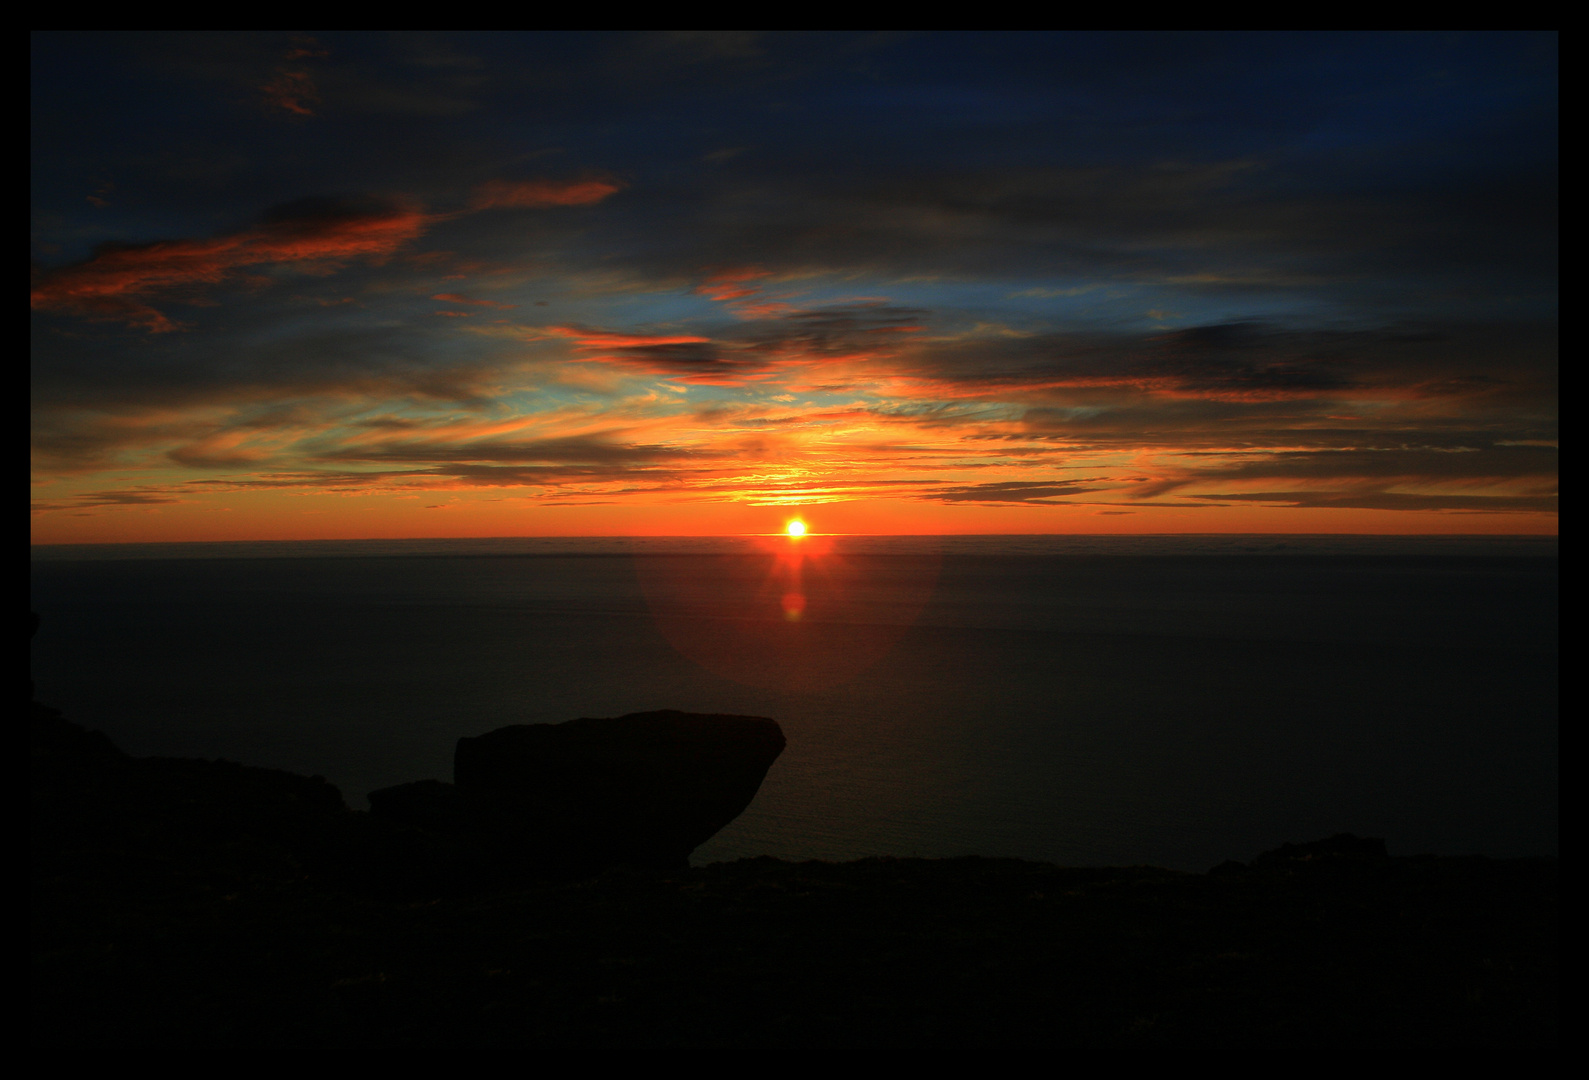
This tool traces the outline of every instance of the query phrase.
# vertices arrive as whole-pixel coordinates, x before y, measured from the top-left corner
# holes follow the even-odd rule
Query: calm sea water
[[[663,708],[773,716],[790,740],[749,811],[695,854],[698,863],[758,854],[837,859],[874,855],[1009,855],[1076,865],[1148,863],[1191,870],[1341,830],[1386,837],[1394,853],[1548,854],[1557,851],[1557,546],[1553,538],[1212,537],[851,537],[682,539],[566,538],[35,547],[32,598],[44,621],[32,652],[37,695],[138,754],[216,757],[328,776],[359,807],[367,791],[416,778],[450,779],[453,741],[498,727]]]

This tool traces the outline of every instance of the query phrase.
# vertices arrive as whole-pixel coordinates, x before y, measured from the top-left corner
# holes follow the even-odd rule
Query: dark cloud
[[[731,344],[700,339],[672,340],[662,334],[653,337],[591,333],[577,339],[577,347],[585,353],[585,359],[613,363],[644,373],[679,378],[694,382],[732,385],[767,370],[767,360],[749,350],[737,348]]]
[[[1259,267],[1271,274],[1309,269],[1347,288],[1367,269],[1462,273],[1503,260],[1514,273],[1534,274],[1535,244],[1549,242],[1556,64],[1554,35],[1388,36],[1097,35],[649,34],[321,34],[322,58],[302,61],[324,101],[316,124],[261,124],[213,86],[248,87],[249,100],[294,47],[286,34],[44,35],[36,44],[43,138],[65,124],[78,97],[102,102],[98,115],[70,126],[75,141],[103,148],[123,130],[157,141],[150,162],[193,156],[184,124],[152,132],[135,118],[180,96],[212,126],[233,122],[251,185],[289,190],[340,185],[459,194],[501,177],[501,164],[534,153],[632,178],[637,213],[612,220],[627,258],[668,274],[710,263],[754,261],[919,273],[1113,271],[1129,277]],[[688,168],[724,146],[750,148],[727,168]]]
[[[35,404],[46,413],[85,408],[122,412],[144,408],[164,409],[221,403],[277,406],[303,397],[360,395],[391,402],[407,398],[481,405],[505,369],[522,363],[523,351],[508,343],[483,342],[464,352],[450,347],[444,330],[420,322],[374,319],[362,324],[329,326],[280,306],[258,312],[218,342],[213,334],[199,333],[125,339],[115,334],[41,333],[35,343],[33,393]]]
[[[211,469],[245,469],[258,467],[266,456],[258,453],[213,450],[200,446],[179,447],[168,452],[166,456],[173,462],[190,468]]]
[[[553,487],[571,484],[633,483],[638,480],[682,479],[688,474],[675,468],[657,470],[623,465],[502,466],[464,464],[447,466],[437,472],[446,477],[452,486],[505,488],[520,487]]]
[[[100,491],[80,494],[67,501],[51,502],[35,502],[33,508],[35,512],[62,510],[81,510],[102,507],[131,507],[169,504],[183,501],[179,497],[169,492],[142,488]]]
[[[900,335],[915,332],[930,312],[878,302],[863,302],[782,312],[750,323],[704,328],[712,334],[644,334],[576,327],[554,327],[554,332],[572,339],[584,359],[619,364],[639,371],[704,384],[737,385],[786,365],[890,355],[900,348]]]
[[[806,357],[828,357],[893,350],[899,344],[896,335],[918,332],[933,313],[926,310],[893,305],[882,302],[860,302],[791,312],[771,322],[753,336],[755,347],[773,355],[796,355]]]
[[[1448,511],[1483,513],[1511,513],[1529,511],[1554,514],[1557,510],[1557,498],[1552,495],[1518,495],[1504,494],[1466,495],[1458,493],[1423,494],[1375,491],[1341,493],[1317,491],[1232,492],[1206,496],[1210,500],[1225,502],[1238,501],[1304,508],[1360,509],[1402,511]]]
[[[1491,445],[1435,449],[1420,447],[1336,450],[1289,451],[1264,454],[1247,461],[1198,471],[1199,479],[1246,479],[1284,477],[1296,479],[1374,479],[1397,478],[1482,480],[1480,479],[1553,478],[1557,475],[1559,452],[1552,446]]]
[[[1025,400],[1022,430],[989,432],[993,440],[1044,439],[1099,445],[1110,443],[1227,447],[1298,444],[1347,445],[1402,445],[1424,441],[1482,445],[1501,440],[1552,439],[1555,431],[1555,341],[1548,327],[1451,325],[1439,330],[1301,331],[1254,323],[1197,327],[1165,333],[1112,334],[1056,333],[932,343],[910,354],[912,368],[939,396],[963,400]]]
[[[701,456],[698,452],[665,446],[626,444],[597,437],[573,437],[519,442],[480,440],[459,443],[413,442],[385,443],[375,447],[348,447],[320,455],[322,460],[345,461],[440,461],[459,462],[576,463],[596,465],[615,465],[689,459]]]
[[[940,489],[920,494],[917,498],[951,503],[962,502],[997,504],[1047,504],[1071,495],[1085,494],[1094,491],[1092,487],[1077,483],[1017,482],[996,482]]]

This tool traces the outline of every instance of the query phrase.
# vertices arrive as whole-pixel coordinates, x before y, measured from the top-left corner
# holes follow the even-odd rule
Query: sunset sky
[[[35,542],[772,532],[796,512],[816,531],[890,533],[1179,532],[1553,533],[1556,525],[1556,37],[1550,34],[537,33],[533,34],[57,33],[33,39],[33,458]]]

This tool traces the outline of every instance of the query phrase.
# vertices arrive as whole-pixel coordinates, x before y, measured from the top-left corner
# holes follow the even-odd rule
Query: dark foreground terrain
[[[1557,1037],[1557,862],[1385,856],[1379,843],[1344,838],[1287,848],[1201,876],[1143,867],[1072,869],[1011,859],[869,860],[840,864],[756,859],[673,872],[623,870],[559,881],[518,866],[471,874],[416,835],[348,810],[327,782],[222,762],[128,758],[105,739],[34,706],[34,1044],[45,1046],[774,1046],[1553,1045]]]

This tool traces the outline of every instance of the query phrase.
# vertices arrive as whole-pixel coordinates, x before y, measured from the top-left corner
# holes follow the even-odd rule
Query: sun
[[[801,520],[797,518],[787,522],[785,531],[791,537],[800,537],[806,534],[806,524]]]

